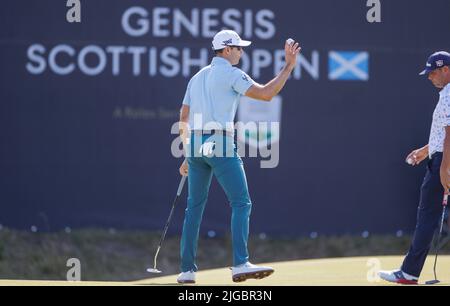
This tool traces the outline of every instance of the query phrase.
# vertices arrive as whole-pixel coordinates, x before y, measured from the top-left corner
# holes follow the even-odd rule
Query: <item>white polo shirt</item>
[[[431,158],[432,155],[437,152],[443,152],[443,147],[446,134],[445,131],[445,127],[450,125],[450,82],[439,93],[440,97],[433,114],[433,120],[432,122],[429,140],[429,157]]]
[[[210,65],[205,67],[192,77],[188,85],[184,99],[182,104],[190,106],[189,123],[191,130],[212,130],[214,129],[227,130],[234,133],[234,119],[240,98],[255,82],[243,71],[231,65],[229,61],[220,57],[214,57]]]

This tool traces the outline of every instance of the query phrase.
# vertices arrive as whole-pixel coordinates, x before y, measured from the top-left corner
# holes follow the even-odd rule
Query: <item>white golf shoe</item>
[[[195,284],[196,280],[196,276],[194,271],[189,271],[180,273],[177,279],[177,282],[181,284]]]
[[[274,269],[270,267],[259,266],[251,264],[250,262],[247,262],[243,264],[235,267],[231,267],[232,273],[232,278],[233,282],[242,282],[248,279],[261,279],[270,276],[274,271]]]
[[[418,284],[418,278],[405,273],[400,270],[395,270],[391,271],[379,271],[379,277],[384,280],[390,282],[394,283],[410,285],[414,284]]]

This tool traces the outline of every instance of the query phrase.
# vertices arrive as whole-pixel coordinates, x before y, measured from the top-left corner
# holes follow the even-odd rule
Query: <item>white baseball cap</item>
[[[222,30],[215,35],[212,42],[212,46],[213,50],[219,50],[224,48],[227,46],[238,46],[245,47],[249,46],[252,42],[251,41],[243,40],[240,37],[235,31],[229,30]]]

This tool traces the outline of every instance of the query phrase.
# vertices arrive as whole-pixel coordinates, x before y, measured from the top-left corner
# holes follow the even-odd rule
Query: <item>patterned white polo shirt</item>
[[[443,152],[443,148],[445,136],[445,127],[450,125],[450,82],[439,93],[440,97],[433,114],[433,120],[432,122],[429,140],[429,155],[430,159],[435,152]]]

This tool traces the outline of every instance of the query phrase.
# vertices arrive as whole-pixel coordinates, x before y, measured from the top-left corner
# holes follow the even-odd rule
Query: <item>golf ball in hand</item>
[[[291,38],[287,39],[286,42],[290,45],[292,45],[294,42],[295,41]]]
[[[407,161],[408,164],[411,165],[413,164],[413,159],[412,158],[408,158]]]

